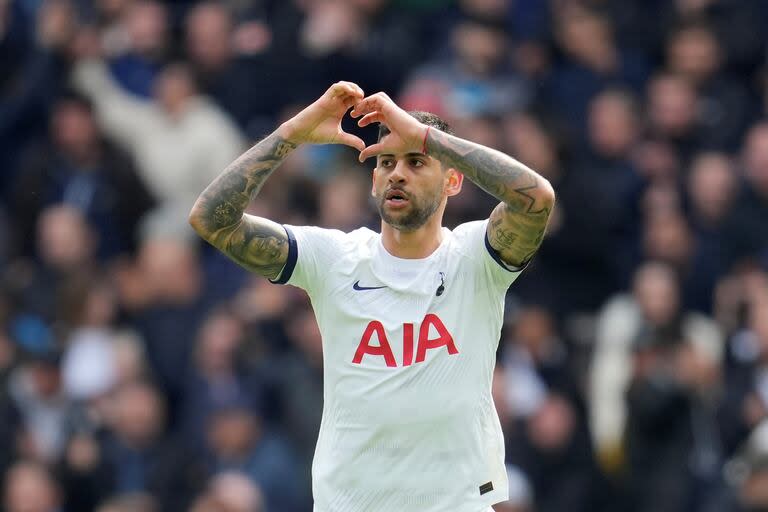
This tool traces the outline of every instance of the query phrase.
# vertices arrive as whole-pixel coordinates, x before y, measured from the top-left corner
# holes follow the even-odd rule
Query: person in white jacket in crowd
[[[201,189],[216,177],[222,168],[239,155],[245,147],[243,137],[233,120],[213,102],[198,93],[189,70],[183,64],[170,64],[160,74],[154,86],[154,97],[150,100],[142,99],[123,90],[112,77],[104,61],[92,58],[80,60],[73,72],[73,81],[76,88],[89,96],[95,105],[98,119],[106,133],[133,155],[144,180],[159,202],[159,211],[155,212],[175,224],[178,219],[185,219],[190,205],[194,203]]]

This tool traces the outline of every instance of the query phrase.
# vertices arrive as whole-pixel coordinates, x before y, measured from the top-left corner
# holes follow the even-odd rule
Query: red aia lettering
[[[438,316],[434,314],[427,314],[419,329],[419,338],[417,354],[415,362],[424,362],[427,350],[437,348],[442,346],[446,346],[449,354],[453,355],[458,353],[452,337]],[[438,337],[432,340],[428,339],[430,325],[434,326],[438,333]]]
[[[425,361],[427,350],[445,346],[450,355],[458,354],[458,350],[450,333],[437,315],[433,314],[427,314],[419,327],[419,336],[415,363]],[[392,352],[386,333],[381,322],[373,320],[367,325],[353,359],[353,363],[360,364],[365,354],[383,356],[388,367],[396,367],[397,363]],[[410,366],[413,362],[414,324],[406,322],[403,326],[403,359],[402,366]],[[437,333],[437,338],[429,339],[430,326],[434,326]],[[378,339],[378,346],[369,344],[375,332]]]
[[[387,367],[396,367],[397,365],[389,344],[383,325],[378,321],[371,321],[366,328],[352,362],[360,365],[364,354],[379,355],[384,356]],[[373,346],[369,343],[374,333],[376,333],[379,341],[379,346]]]
[[[403,366],[407,366],[411,365],[413,358],[414,327],[414,324],[410,323],[405,323],[403,326]]]

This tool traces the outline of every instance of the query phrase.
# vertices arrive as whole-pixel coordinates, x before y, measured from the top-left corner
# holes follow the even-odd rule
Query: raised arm
[[[296,146],[275,132],[254,146],[227,167],[224,172],[209,185],[197,200],[190,214],[190,223],[199,235],[236,262],[251,271],[272,279],[277,277],[285,264],[288,253],[287,234],[281,226],[269,220],[244,213],[252,198],[256,196],[266,180]]]
[[[540,246],[549,216],[554,203],[554,191],[547,180],[513,158],[501,152],[428,127],[418,121],[398,106],[384,93],[377,93],[362,100],[351,113],[353,117],[363,116],[358,123],[362,127],[374,122],[384,123],[390,131],[387,141],[371,145],[361,152],[360,160],[385,152],[425,151],[427,155],[462,173],[484,190],[502,202],[491,213],[488,225],[489,242],[505,263],[518,267],[525,265]]]
[[[100,59],[83,59],[74,66],[72,76],[73,84],[77,90],[86,95],[96,104],[96,112],[100,122],[108,133],[123,145],[130,146],[136,143],[137,138],[146,127],[154,118],[153,112],[155,108],[150,101],[137,97],[123,89],[111,75],[105,62]]]
[[[501,202],[491,213],[488,225],[488,238],[491,245],[499,254],[504,262],[517,267],[523,266],[530,260],[541,244],[549,216],[556,196],[549,182],[526,166],[508,155],[484,146],[430,128],[427,134],[426,143],[427,154],[456,169]]]
[[[347,82],[340,82],[333,85],[319,99],[281,126],[272,134],[247,151],[227,167],[203,192],[193,206],[189,219],[191,225],[200,236],[246,269],[272,279],[279,276],[288,256],[288,242],[285,230],[278,224],[270,220],[244,213],[249,203],[258,193],[268,177],[300,143],[344,143],[359,149],[365,147],[362,140],[343,131],[340,126],[341,120],[347,110],[363,97],[363,92],[357,85]]]

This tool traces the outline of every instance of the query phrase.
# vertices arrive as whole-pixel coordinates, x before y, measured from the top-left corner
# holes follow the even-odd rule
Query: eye
[[[380,162],[380,166],[383,167],[391,167],[393,163],[393,160],[390,158],[383,158]]]
[[[421,160],[416,158],[412,158],[410,161],[410,165],[415,168],[419,168],[424,166],[424,162]]]

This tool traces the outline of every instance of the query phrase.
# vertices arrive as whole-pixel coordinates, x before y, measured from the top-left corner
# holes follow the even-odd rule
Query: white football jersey
[[[521,271],[506,267],[486,241],[487,220],[462,224],[452,231],[444,227],[440,248],[424,259],[401,259],[386,252],[379,233],[363,228],[348,233],[314,227],[285,226],[290,241],[288,262],[277,282],[298,286],[309,293],[322,336],[324,365],[324,410],[312,469],[314,512],[478,512],[508,498],[502,430],[491,395],[492,376],[503,317],[505,292]]]

